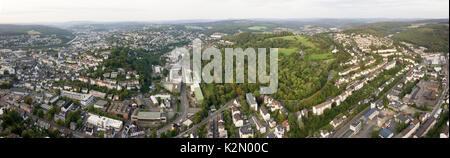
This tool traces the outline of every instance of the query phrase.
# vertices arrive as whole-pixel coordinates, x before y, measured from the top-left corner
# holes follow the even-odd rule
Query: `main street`
[[[170,129],[171,129],[173,123],[180,123],[185,117],[186,119],[187,113],[188,104],[187,97],[186,86],[183,82],[181,85],[180,98],[180,111],[181,115],[178,116],[175,120],[170,123],[167,124],[163,127],[158,130],[157,131],[157,137],[160,137],[161,134],[168,131]]]
[[[225,110],[231,107],[234,103],[233,102],[238,98],[235,98],[228,102],[223,106],[216,111],[212,113],[206,118],[204,119],[199,123],[195,125],[191,128],[183,132],[182,132],[176,136],[176,138],[180,138],[184,136],[185,135],[190,133],[196,129],[200,126],[204,124],[209,122],[210,120],[214,118],[219,114],[220,114]]]
[[[350,123],[351,123],[358,119],[363,115],[370,110],[370,106],[368,106],[354,117],[350,120],[345,122],[344,124],[340,125],[334,133],[332,133],[330,137],[335,138],[342,138],[347,132],[350,128]],[[393,89],[396,86],[392,86],[385,94],[385,95],[390,93]],[[405,74],[411,73],[415,67],[408,72]],[[380,97],[379,99],[374,102],[376,102],[380,101],[383,97]],[[393,85],[396,85],[402,80],[400,80]]]

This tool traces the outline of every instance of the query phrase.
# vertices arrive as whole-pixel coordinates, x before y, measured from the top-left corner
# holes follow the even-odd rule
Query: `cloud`
[[[311,0],[198,0],[97,0],[93,1],[89,0],[17,0],[0,0],[0,22],[53,22],[82,20],[99,21],[143,21],[197,19],[218,19],[241,18],[384,18],[448,18],[449,6],[449,0]]]

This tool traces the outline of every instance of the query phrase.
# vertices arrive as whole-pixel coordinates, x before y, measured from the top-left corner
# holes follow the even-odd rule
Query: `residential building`
[[[248,125],[240,127],[239,132],[240,139],[241,138],[250,138],[254,137],[254,133],[250,125]]]
[[[100,116],[93,114],[89,113],[88,115],[87,122],[89,124],[96,126],[100,128],[102,128],[106,130],[113,129],[117,132],[120,131],[123,125],[123,122],[119,120],[117,120],[102,116]]]
[[[254,94],[248,93],[246,95],[246,99],[249,106],[249,107],[255,111],[258,111],[258,105],[254,96],[252,95]]]

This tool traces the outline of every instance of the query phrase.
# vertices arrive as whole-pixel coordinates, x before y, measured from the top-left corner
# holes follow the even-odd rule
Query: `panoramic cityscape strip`
[[[183,8],[167,8],[164,2],[145,2],[121,3],[122,9],[112,2],[104,4],[79,2],[68,8],[63,2],[44,1],[40,3],[24,0],[0,1],[0,138],[448,138],[449,134],[449,25],[447,1],[425,2],[421,0],[414,0],[406,6],[406,2],[388,3],[382,0],[353,3],[338,0],[317,2],[295,1],[274,2],[270,0],[253,7],[254,1],[206,2],[202,0],[191,2],[196,6],[202,6],[182,14]],[[213,156],[215,151],[233,152],[229,148],[262,153],[271,151],[274,147],[270,141],[254,144],[235,144],[231,141],[223,147],[185,142],[177,152],[202,152]],[[214,8],[217,12],[211,12],[211,6],[227,7],[230,3],[246,7],[255,13],[236,7],[233,13],[225,14],[221,8]],[[164,8],[176,13],[154,13],[145,8],[149,4],[155,5],[155,11]],[[306,17],[295,10],[312,9],[322,14],[312,13]],[[198,17],[208,19],[209,16],[221,17],[211,20],[172,20]],[[271,9],[286,6],[283,13],[274,13]],[[197,13],[195,9],[204,10],[208,15]],[[191,4],[177,1],[188,9]],[[288,12],[299,16],[289,17],[284,12]],[[350,8],[367,9],[358,12]],[[157,20],[146,19],[143,15]]]

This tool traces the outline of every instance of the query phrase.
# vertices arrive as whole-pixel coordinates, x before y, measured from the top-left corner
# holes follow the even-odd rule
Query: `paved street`
[[[220,114],[225,110],[229,108],[233,105],[233,101],[238,98],[235,98],[228,102],[223,106],[214,112],[210,114],[207,118],[204,119],[199,123],[195,125],[191,128],[183,132],[176,136],[176,138],[180,138],[187,134],[188,134],[196,129],[200,126],[204,124],[209,122],[210,120],[214,118],[219,114]]]
[[[180,100],[180,111],[181,115],[178,116],[175,120],[161,128],[162,129],[157,130],[157,137],[160,137],[161,133],[167,132],[170,128],[171,129],[173,123],[181,123],[182,120],[186,118],[187,114],[188,103],[187,98],[186,86],[184,83],[181,85]]]
[[[370,106],[368,107],[367,107],[350,120],[348,120],[343,124],[336,128],[338,129],[332,134],[331,135],[332,138],[341,138],[345,136],[346,132],[350,130],[350,123],[358,119],[363,115],[370,110]],[[385,95],[390,93],[393,89],[395,86],[392,87],[392,88],[387,91]],[[411,72],[415,68],[412,68],[409,72],[405,73],[407,74]],[[383,97],[382,97],[375,101],[376,102],[380,101]],[[396,85],[401,81],[400,79],[398,82],[393,85]]]

